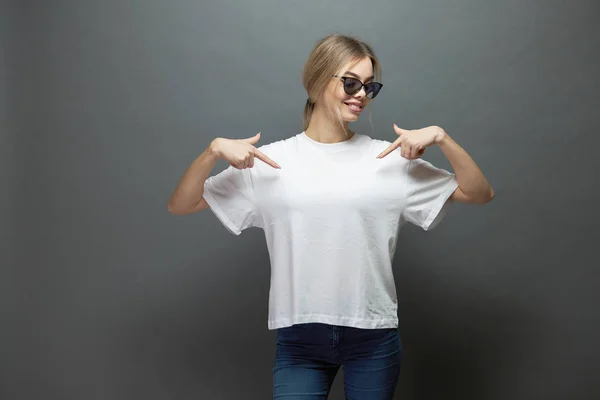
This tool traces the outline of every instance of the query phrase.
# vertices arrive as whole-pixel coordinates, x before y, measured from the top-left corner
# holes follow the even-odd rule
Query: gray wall
[[[404,357],[397,399],[600,399],[598,360],[600,356],[599,269],[592,242],[598,220],[599,32],[596,2],[532,1],[252,1],[253,2],[107,1],[14,1],[2,15],[1,51],[7,56],[0,65],[0,120],[2,124],[2,256],[3,323],[0,346],[0,398],[5,399],[269,399],[276,333],[267,330],[267,301],[270,269],[262,230],[250,230],[238,237],[229,234],[209,211],[181,218],[167,213],[167,200],[184,170],[215,136],[243,138],[262,130],[262,144],[299,133],[305,95],[299,78],[303,64],[316,39],[333,32],[356,34],[373,45],[383,62],[385,88],[372,107],[372,126],[365,117],[354,128],[377,138],[394,140],[393,121],[408,129],[439,124],[475,158],[496,190],[496,200],[482,207],[457,204],[442,225],[427,233],[410,226],[403,230],[395,262]],[[442,153],[434,147],[424,157],[437,165],[450,168]],[[336,380],[332,399],[342,399],[341,379]]]
[[[9,127],[10,123],[8,119],[8,89],[7,62],[6,58],[8,43],[8,21],[5,4],[0,3],[0,183],[3,189],[0,196],[0,208],[1,212],[0,229],[0,258],[2,265],[7,265],[6,259],[13,263],[12,254],[12,247],[9,241],[13,239],[11,233],[12,227],[12,200],[11,196],[14,190],[14,174],[11,168],[14,168],[13,149],[13,135]],[[2,289],[8,289],[3,285]]]
[[[17,330],[15,323],[19,313],[24,311],[17,306],[18,281],[16,275],[17,269],[14,228],[15,217],[14,213],[13,200],[17,198],[17,159],[15,155],[15,137],[13,115],[14,108],[9,109],[9,89],[10,77],[8,71],[9,38],[12,39],[8,4],[4,1],[0,1],[0,322],[0,399],[10,398],[5,395],[14,370],[10,364],[16,359],[17,355],[13,350],[16,343]]]

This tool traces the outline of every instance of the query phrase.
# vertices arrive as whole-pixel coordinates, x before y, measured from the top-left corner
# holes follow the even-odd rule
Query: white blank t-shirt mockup
[[[257,159],[253,168],[241,170],[230,167],[206,180],[204,197],[214,213],[228,230],[237,235],[251,226],[264,229],[271,265],[268,329],[277,329],[299,323],[314,322],[362,328],[394,328],[398,327],[397,302],[392,266],[399,230],[407,221],[426,230],[433,228],[445,215],[449,197],[458,186],[455,175],[421,159],[406,160],[397,149],[382,159],[375,157],[391,143],[357,133],[344,142],[327,144],[314,141],[303,132],[287,139],[260,146],[259,150],[283,167],[277,170]]]

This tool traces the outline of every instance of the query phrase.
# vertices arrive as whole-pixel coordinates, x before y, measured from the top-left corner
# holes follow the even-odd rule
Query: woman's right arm
[[[203,197],[204,189],[204,184],[215,164],[218,158],[213,141],[209,147],[197,158],[191,164],[183,175],[168,202],[168,211],[177,215],[182,215],[194,213],[209,208],[208,204]]]
[[[210,207],[203,197],[204,191],[204,184],[218,159],[224,159],[233,167],[238,169],[253,168],[255,157],[275,168],[280,168],[279,165],[254,147],[254,144],[260,139],[260,132],[254,136],[246,139],[235,139],[217,138],[213,140],[209,146],[188,168],[171,196],[168,205],[169,212],[178,215],[192,214]]]

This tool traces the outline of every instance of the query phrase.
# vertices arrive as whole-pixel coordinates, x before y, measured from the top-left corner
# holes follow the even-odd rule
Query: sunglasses
[[[366,84],[362,83],[359,79],[351,77],[347,77],[334,75],[335,78],[340,78],[343,82],[344,89],[345,93],[349,95],[353,95],[357,93],[364,87],[365,89],[365,93],[367,98],[372,99],[376,97],[383,86],[380,82],[370,82]]]

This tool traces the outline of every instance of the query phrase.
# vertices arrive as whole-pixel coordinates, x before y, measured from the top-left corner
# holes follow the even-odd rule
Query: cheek
[[[326,108],[331,109],[339,108],[340,104],[344,99],[338,91],[334,88],[329,87],[323,94],[322,98],[323,104]]]
[[[328,88],[327,92],[329,101],[337,103],[341,102],[346,100],[348,96],[346,94],[343,89],[343,86],[340,84],[334,84],[332,83]]]
[[[350,96],[346,94],[343,88],[343,85],[341,84],[337,86],[335,91],[336,95],[336,98],[341,101],[346,101]]]

